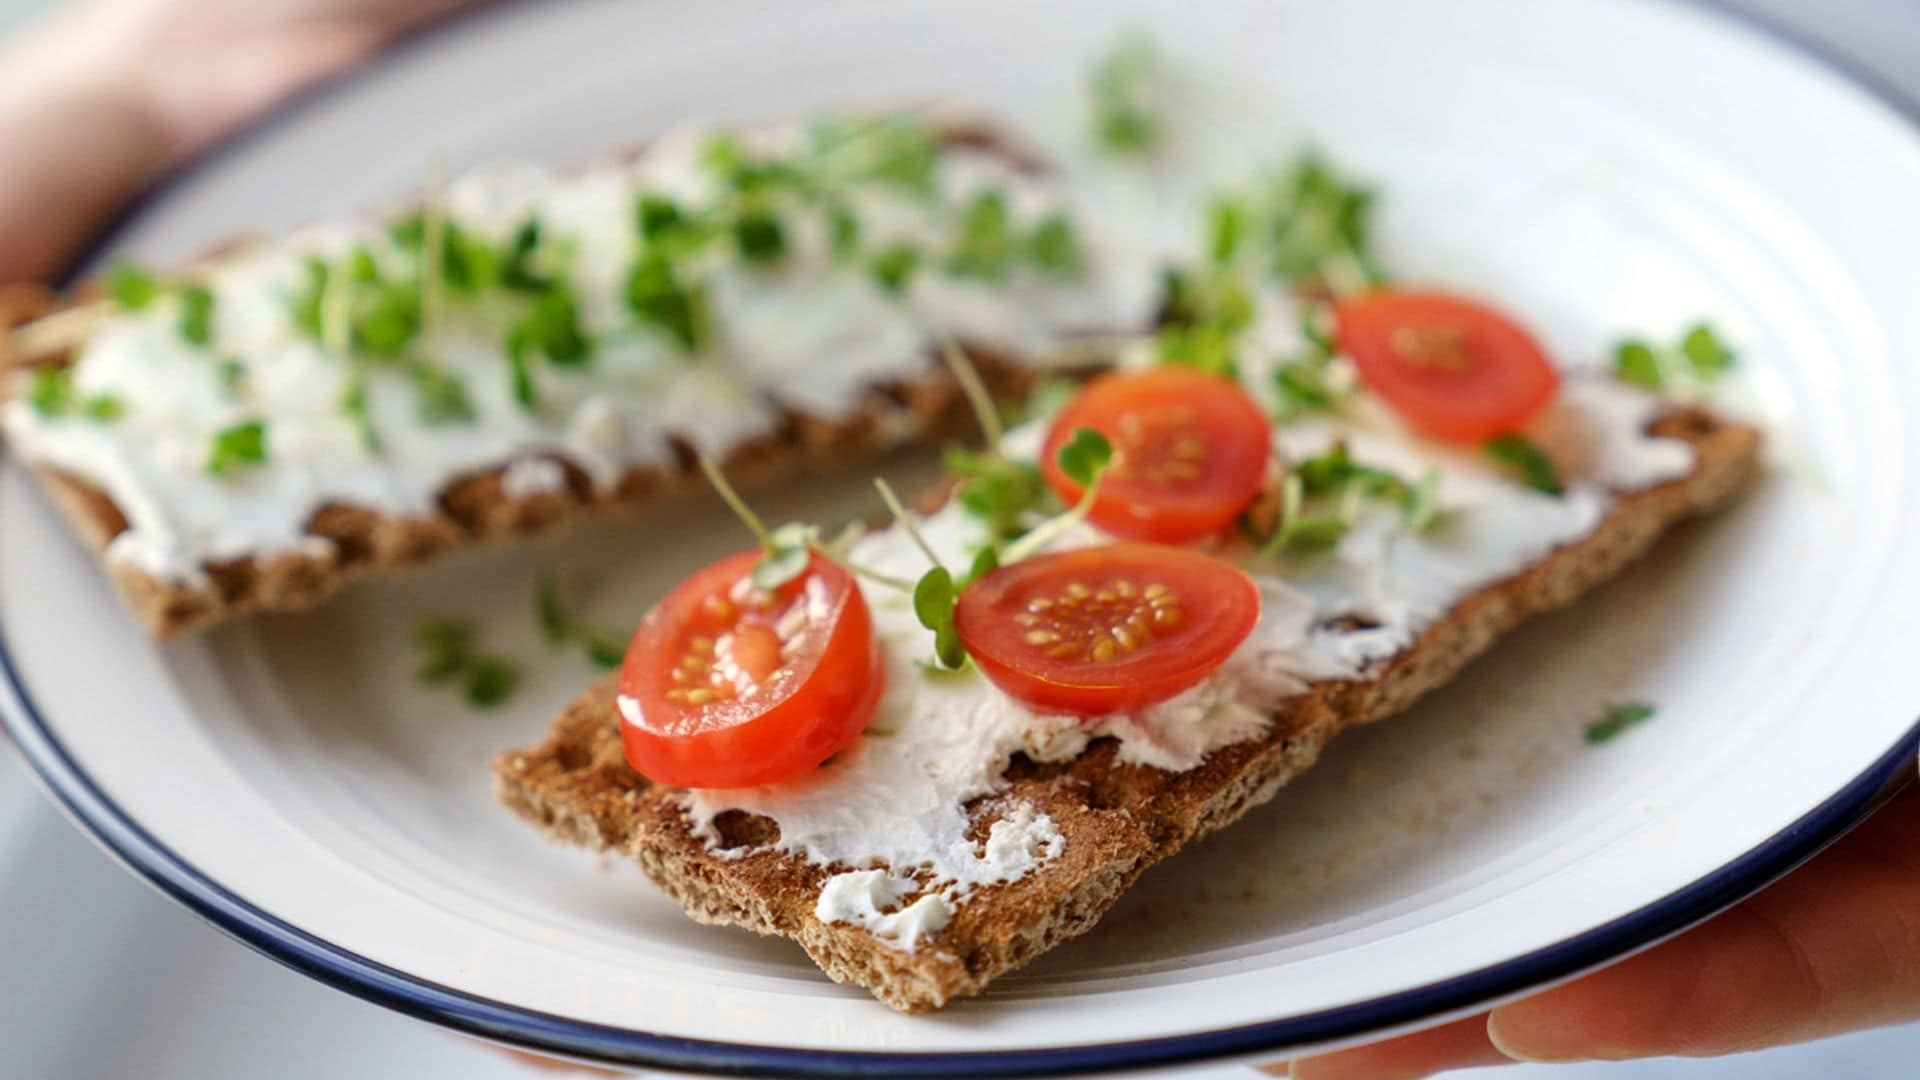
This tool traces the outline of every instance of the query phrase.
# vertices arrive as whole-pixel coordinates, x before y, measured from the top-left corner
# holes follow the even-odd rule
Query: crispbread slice
[[[778,836],[773,822],[736,812],[715,821],[730,848],[723,857],[691,832],[676,791],[653,784],[627,766],[622,749],[613,678],[603,679],[564,711],[543,743],[500,755],[494,763],[496,793],[508,807],[559,840],[630,856],[696,920],[790,937],[834,980],[861,986],[896,1010],[925,1011],[982,991],[993,979],[1091,927],[1142,871],[1199,837],[1232,822],[1314,763],[1325,743],[1347,726],[1388,717],[1448,680],[1519,621],[1567,603],[1620,570],[1677,521],[1725,505],[1757,470],[1759,432],[1692,409],[1670,412],[1651,425],[1654,433],[1683,440],[1695,450],[1696,467],[1684,478],[1620,497],[1593,532],[1556,550],[1529,568],[1463,599],[1404,651],[1372,667],[1362,679],[1321,682],[1282,704],[1266,736],[1220,749],[1192,771],[1177,773],[1119,763],[1113,740],[1099,740],[1072,762],[1041,766],[1017,756],[1009,765],[1007,788],[968,807],[980,838],[1007,807],[1027,802],[1051,817],[1066,841],[1061,855],[1021,879],[975,890],[946,926],[908,953],[853,925],[821,922],[813,913],[822,882],[834,870],[764,845]]]
[[[434,512],[407,517],[340,503],[323,506],[306,522],[305,533],[331,542],[311,549],[250,556],[204,565],[201,581],[162,580],[134,566],[103,559],[107,574],[136,618],[155,637],[166,638],[256,611],[299,611],[314,608],[354,580],[412,568],[454,551],[545,534],[575,522],[629,510],[705,482],[690,447],[677,441],[669,464],[631,469],[612,490],[596,490],[582,471],[558,457],[549,457],[568,475],[565,489],[513,496],[501,484],[509,462],[458,479],[440,491]],[[920,371],[906,380],[873,384],[841,416],[820,418],[772,401],[778,420],[769,438],[731,448],[720,465],[742,486],[821,465],[870,460],[882,450],[905,443],[932,441],[967,430],[972,416],[956,383],[935,352],[929,352]],[[0,375],[12,368],[70,364],[72,350],[24,355],[13,332],[31,323],[83,308],[98,299],[98,287],[87,284],[64,298],[36,285],[0,288]],[[1014,128],[985,114],[950,107],[919,110],[945,145],[996,154],[1024,173],[1045,173],[1046,161]],[[129,523],[109,496],[82,478],[51,468],[33,469],[74,532],[101,554]],[[961,340],[995,397],[1024,395],[1036,376],[1038,358],[1013,356]],[[1127,335],[1143,327],[1089,327],[1089,332]],[[232,241],[215,246],[192,265],[239,246]],[[1090,366],[1052,373],[1084,376]],[[643,152],[642,142],[620,158]]]

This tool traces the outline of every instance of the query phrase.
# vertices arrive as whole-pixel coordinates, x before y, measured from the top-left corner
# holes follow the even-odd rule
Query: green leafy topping
[[[429,615],[416,624],[413,636],[417,654],[416,677],[426,683],[436,685],[457,682],[469,703],[477,707],[495,707],[510,698],[519,684],[520,674],[517,665],[502,657],[477,651],[477,631],[470,621]]]
[[[1510,434],[1493,439],[1484,445],[1484,450],[1487,455],[1516,475],[1525,486],[1549,495],[1564,494],[1564,488],[1557,468],[1552,459],[1536,444],[1517,434]]]
[[[1113,454],[1111,443],[1103,434],[1091,428],[1075,429],[1056,454],[1056,461],[1063,472],[1077,484],[1087,488],[1093,484],[1095,476],[1111,462]]]
[[[1162,133],[1163,121],[1161,114],[1166,78],[1161,58],[1151,38],[1143,33],[1132,33],[1119,40],[1095,65],[1088,80],[1093,129],[1097,143],[1112,154],[1139,154],[1155,147]]]
[[[540,265],[542,250],[542,227],[538,218],[530,218],[518,227],[507,245],[500,272],[500,283],[509,290],[523,292],[543,292],[554,285],[552,276],[544,271]]]
[[[506,255],[452,220],[441,220],[439,224],[441,247],[437,268],[441,282],[452,292],[471,295],[501,284]],[[417,259],[423,267],[429,262],[425,258],[427,220],[425,212],[415,211],[396,220],[389,227],[389,234],[397,246]]]
[[[1052,277],[1065,277],[1078,273],[1084,261],[1078,237],[1071,219],[1061,212],[1054,212],[1043,217],[1035,226],[1028,240],[1028,254],[1033,265],[1044,275]]]
[[[1614,357],[1614,369],[1617,376],[1623,380],[1655,391],[1665,386],[1666,376],[1657,353],[1646,341],[1636,339],[1622,342],[1616,347]]]
[[[464,690],[467,701],[475,707],[488,708],[498,706],[510,698],[518,687],[520,676],[518,666],[504,658],[492,655],[480,655],[472,659],[465,673]]]
[[[556,282],[546,290],[536,293],[525,313],[508,328],[506,348],[514,398],[522,407],[530,409],[538,405],[538,387],[535,375],[535,361],[540,360],[558,368],[581,368],[591,360],[595,345],[582,328],[576,302],[572,294]]]
[[[1655,706],[1645,702],[1631,702],[1609,706],[1600,718],[1587,726],[1584,733],[1585,741],[1591,745],[1599,745],[1612,740],[1627,730],[1651,718],[1656,712]]]
[[[948,670],[960,669],[967,661],[967,653],[957,631],[954,615],[958,592],[950,572],[943,566],[936,565],[927,571],[915,585],[912,599],[915,613],[922,626],[934,632],[935,637],[934,652],[937,663]]]
[[[126,311],[138,311],[146,309],[161,295],[163,288],[158,279],[145,269],[129,261],[121,260],[110,267],[105,276],[104,287],[106,294],[113,303]]]
[[[869,267],[876,283],[883,291],[891,295],[899,295],[904,292],[909,281],[919,262],[919,253],[915,248],[903,242],[898,242],[881,249],[870,257]]]
[[[648,251],[639,258],[630,272],[626,285],[627,304],[642,323],[664,334],[684,351],[697,353],[706,345],[710,334],[710,318],[703,289],[685,281],[673,261],[659,251]]]
[[[213,336],[213,319],[215,300],[213,293],[204,285],[195,284],[185,287],[180,294],[180,310],[178,330],[182,338],[191,344],[202,347],[210,346]]]
[[[955,497],[965,511],[986,525],[991,539],[996,542],[1015,538],[1026,530],[1029,513],[1045,505],[1049,492],[1039,469],[1029,463],[990,453],[977,453],[956,449],[947,452],[944,458],[945,471],[959,479]]]
[[[432,684],[447,682],[468,668],[473,657],[476,634],[473,624],[467,621],[429,615],[415,625],[413,638],[417,654],[415,673],[419,680]]]
[[[576,618],[569,610],[562,597],[557,580],[543,576],[536,585],[535,600],[536,613],[545,641],[552,646],[576,644],[594,666],[604,669],[617,668],[624,660],[625,643],[620,635],[589,626]]]
[[[1279,520],[1272,534],[1261,542],[1263,554],[1274,555],[1286,552],[1305,554],[1331,549],[1347,533],[1362,505],[1369,500],[1387,503],[1398,509],[1407,532],[1418,534],[1427,531],[1435,522],[1440,472],[1431,469],[1416,482],[1409,482],[1395,472],[1354,462],[1345,442],[1339,442],[1320,454],[1296,463],[1283,484]]]
[[[249,420],[224,428],[215,435],[206,465],[207,472],[216,476],[226,476],[238,468],[263,464],[267,461],[266,428],[264,421]]]
[[[110,394],[103,394],[90,397],[84,400],[81,407],[82,414],[88,419],[100,422],[114,422],[123,417],[125,412],[124,402],[118,396]]]
[[[843,201],[834,200],[829,205],[827,212],[830,250],[837,259],[849,259],[855,256],[859,250],[862,230],[859,219]]]
[[[325,303],[331,268],[322,258],[310,255],[303,259],[306,280],[304,286],[291,297],[292,318],[296,328],[309,338],[318,341],[323,339],[325,322]]]
[[[1613,365],[1616,376],[1624,381],[1655,391],[1681,386],[1709,387],[1736,367],[1737,355],[1708,323],[1701,322],[1689,327],[1676,346],[1657,347],[1642,339],[1625,340],[1615,347]]]
[[[1311,554],[1333,549],[1344,536],[1349,526],[1349,519],[1344,510],[1325,510],[1310,512],[1305,508],[1305,483],[1298,471],[1288,474],[1283,484],[1279,518],[1273,533],[1262,545],[1261,553],[1269,557],[1285,553]]]
[[[1232,263],[1241,249],[1251,211],[1245,203],[1230,197],[1220,196],[1211,201],[1207,210],[1206,247],[1208,259],[1217,266]]]
[[[473,422],[477,416],[464,383],[459,377],[438,366],[423,361],[410,366],[410,376],[416,393],[416,413],[422,423],[430,426]]]
[[[72,409],[73,394],[70,371],[62,366],[47,365],[35,368],[25,399],[32,410],[40,416],[50,418],[64,415]]]
[[[934,185],[934,173],[940,148],[936,139],[921,122],[910,116],[896,115],[862,120],[826,119],[812,126],[809,151],[804,168],[816,189],[849,182],[871,182],[891,186],[913,194],[930,194]]]
[[[1163,275],[1163,308],[1156,346],[1161,362],[1179,364],[1230,377],[1236,369],[1237,338],[1252,322],[1254,311],[1252,296],[1245,283],[1236,276],[1214,272],[1193,273],[1171,268]]]
[[[958,219],[945,267],[954,276],[998,280],[1007,273],[1013,253],[1013,241],[1009,209],[1004,194],[996,189],[987,189],[976,194]]]
[[[349,365],[348,375],[340,401],[340,408],[354,426],[365,449],[370,452],[377,452],[381,444],[371,413],[368,393],[364,373],[356,362]]]
[[[750,263],[762,264],[776,262],[784,256],[786,249],[785,231],[777,217],[770,211],[762,207],[742,209],[735,217],[732,226],[735,243],[743,259]]]
[[[788,523],[770,531],[763,546],[764,554],[751,570],[750,579],[753,587],[764,590],[774,590],[802,576],[810,566],[814,546],[818,533],[814,527],[800,523]]]
[[[1709,381],[1723,375],[1734,367],[1738,356],[1718,335],[1711,325],[1703,322],[1691,327],[1682,340],[1681,350],[1692,366],[1696,376]]]
[[[1319,154],[1309,153],[1301,156],[1268,193],[1267,236],[1271,272],[1307,291],[1343,294],[1383,283],[1386,279],[1370,255],[1373,191],[1339,176]]]

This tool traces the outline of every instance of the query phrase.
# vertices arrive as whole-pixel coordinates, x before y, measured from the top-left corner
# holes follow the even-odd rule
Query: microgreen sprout
[[[223,429],[215,434],[205,466],[207,473],[216,476],[225,476],[242,467],[264,464],[268,457],[266,438],[267,430],[264,422],[256,419],[242,422]]]
[[[1690,327],[1675,346],[1656,346],[1642,339],[1631,339],[1619,343],[1614,350],[1613,369],[1618,378],[1649,390],[1708,388],[1736,367],[1737,355],[1707,322],[1699,322]]]
[[[139,311],[147,308],[163,293],[163,286],[157,278],[145,269],[129,261],[121,260],[108,269],[104,281],[104,289],[109,299],[126,311]]]
[[[603,670],[619,667],[624,658],[625,644],[620,635],[585,624],[571,613],[562,596],[557,580],[547,575],[537,582],[535,593],[535,610],[544,638],[551,646],[578,645],[591,663]]]
[[[510,698],[518,686],[520,674],[517,665],[503,657],[477,651],[477,630],[470,621],[439,616],[428,616],[416,623],[413,638],[417,653],[416,678],[434,686],[458,681],[468,702],[477,707],[493,707]]]
[[[1656,706],[1645,702],[1629,702],[1609,706],[1600,718],[1587,726],[1584,731],[1585,741],[1591,745],[1599,745],[1611,741],[1630,728],[1638,725],[1653,717],[1656,711]]]
[[[1142,154],[1155,148],[1165,127],[1162,112],[1167,80],[1163,62],[1153,41],[1146,33],[1137,31],[1122,37],[1095,65],[1089,77],[1089,101],[1095,140],[1107,152],[1123,155]]]
[[[1489,441],[1483,446],[1486,455],[1512,473],[1526,486],[1542,493],[1556,496],[1564,493],[1565,488],[1553,459],[1538,445],[1518,434],[1508,434]]]
[[[1388,470],[1355,462],[1345,442],[1337,442],[1325,452],[1295,463],[1282,483],[1278,520],[1272,533],[1260,544],[1261,554],[1271,557],[1285,553],[1306,554],[1332,549],[1347,533],[1367,500],[1388,503],[1399,510],[1404,530],[1415,535],[1428,531],[1436,521],[1440,472],[1431,468],[1413,483]]]
[[[1091,511],[1098,494],[1101,482],[1115,455],[1111,443],[1104,435],[1090,428],[1078,428],[1058,450],[1056,459],[1062,471],[1085,489],[1079,501],[1065,512],[1040,524],[1009,544],[998,556],[1002,564],[1015,562],[1039,551],[1084,520]]]

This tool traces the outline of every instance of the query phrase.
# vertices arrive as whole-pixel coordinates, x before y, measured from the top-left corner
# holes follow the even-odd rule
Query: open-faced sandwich
[[[1568,603],[1640,555],[1677,521],[1727,503],[1756,469],[1758,432],[1655,391],[1675,380],[1710,381],[1730,356],[1704,327],[1677,349],[1623,348],[1613,370],[1561,371],[1527,329],[1494,306],[1436,290],[1392,286],[1365,252],[1366,201],[1311,159],[1256,190],[1214,204],[1203,257],[1164,273],[1157,333],[1117,370],[1024,408],[1027,420],[1003,434],[985,391],[975,392],[987,446],[948,456],[949,479],[914,514],[887,493],[893,525],[832,540],[803,523],[770,530],[729,493],[761,545],[713,562],[669,592],[638,626],[621,667],[568,706],[544,742],[497,759],[498,793],[511,808],[560,840],[629,855],[696,919],[792,937],[835,980],[860,985],[897,1010],[937,1009],[1091,927],[1143,870],[1271,797],[1344,728],[1405,710],[1528,616]],[[978,385],[956,349],[959,382]]]
[[[931,344],[943,336],[965,343],[996,388],[1018,389],[1040,365],[1084,362],[1086,339],[1140,333],[1152,320],[1150,263],[1109,243],[1068,201],[1056,178],[995,125],[973,116],[921,112],[723,131],[688,128],[597,168],[561,175],[530,167],[496,169],[448,183],[405,212],[315,225],[288,237],[237,243],[166,279],[123,264],[86,296],[65,300],[17,292],[0,305],[13,330],[0,357],[0,423],[11,447],[41,475],[141,622],[158,636],[203,627],[239,612],[309,608],[353,577],[652,498],[689,480],[697,453],[749,474],[860,454],[938,430],[966,414]]]

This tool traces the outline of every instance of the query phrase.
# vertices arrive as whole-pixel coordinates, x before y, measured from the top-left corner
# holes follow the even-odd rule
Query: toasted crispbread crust
[[[255,611],[300,611],[316,607],[353,580],[418,566],[455,550],[541,535],[581,520],[630,510],[663,496],[705,483],[690,447],[676,443],[671,465],[632,469],[612,491],[597,491],[581,471],[555,457],[569,477],[566,490],[511,497],[501,487],[507,463],[457,480],[440,493],[437,511],[423,516],[388,515],[345,504],[323,506],[306,522],[306,533],[332,542],[332,551],[282,552],[205,565],[203,582],[164,581],[130,565],[105,561],[107,573],[136,619],[155,637],[165,638]],[[822,418],[783,408],[771,437],[731,449],[721,465],[742,487],[813,466],[869,459],[887,447],[962,433],[971,415],[954,379],[933,352],[922,371],[907,381],[874,385],[840,417]],[[26,356],[13,331],[64,311],[81,315],[98,290],[86,285],[64,298],[36,285],[0,289],[0,375],[15,367],[71,364],[71,350]],[[75,532],[100,553],[129,525],[109,496],[79,477],[48,468],[33,470]],[[1044,160],[1010,128],[978,113],[927,108],[925,115],[945,144],[997,154],[1023,172],[1044,173]],[[1009,356],[961,342],[996,398],[1023,395],[1038,375],[1031,359]],[[235,241],[212,248],[199,262],[237,246]],[[621,157],[633,157],[645,149],[641,142]],[[1138,327],[1110,327],[1116,333],[1135,332]]]
[[[1284,703],[1265,737],[1223,748],[1191,772],[1175,773],[1117,762],[1115,742],[1103,739],[1070,763],[1042,766],[1017,757],[1009,766],[1007,789],[970,807],[980,837],[1006,807],[1025,801],[1051,816],[1066,840],[1062,855],[1021,879],[975,891],[947,926],[909,954],[852,925],[823,923],[813,915],[820,885],[831,870],[760,845],[778,836],[773,822],[734,813],[716,822],[733,851],[723,858],[690,833],[677,794],[634,773],[624,761],[611,676],[568,706],[541,745],[500,755],[494,763],[496,793],[509,808],[561,841],[629,855],[697,921],[733,925],[793,939],[834,980],[861,986],[898,1011],[925,1011],[984,989],[993,979],[1091,927],[1141,872],[1201,836],[1231,823],[1314,763],[1324,745],[1343,728],[1393,715],[1450,678],[1520,620],[1569,602],[1622,569],[1676,522],[1727,503],[1757,470],[1759,434],[1689,409],[1664,416],[1653,429],[1691,444],[1698,464],[1688,477],[1621,498],[1592,534],[1462,601],[1411,646],[1357,680],[1325,681]]]

